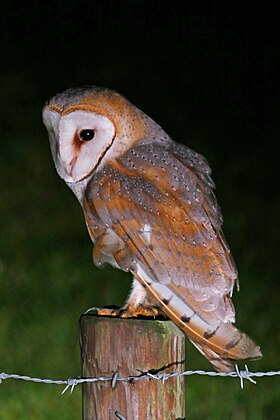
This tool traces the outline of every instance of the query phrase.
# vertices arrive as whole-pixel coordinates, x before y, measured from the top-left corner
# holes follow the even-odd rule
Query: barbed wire
[[[226,377],[239,378],[241,389],[244,389],[244,380],[249,380],[251,383],[256,384],[256,382],[253,378],[280,376],[280,371],[256,372],[250,372],[245,364],[245,370],[240,370],[236,364],[236,370],[232,372],[219,372],[199,370],[188,370],[183,372],[161,373],[152,374],[152,371],[144,372],[136,376],[120,376],[117,370],[112,376],[104,376],[83,378],[81,377],[62,380],[43,379],[24,375],[0,373],[0,385],[3,380],[10,379],[22,380],[31,382],[40,383],[60,385],[66,385],[61,393],[64,394],[69,388],[71,394],[76,386],[83,383],[107,382],[111,382],[112,389],[116,386],[118,381],[124,381],[128,382],[148,379],[161,380],[163,383],[170,378],[175,377],[197,375],[215,377]]]

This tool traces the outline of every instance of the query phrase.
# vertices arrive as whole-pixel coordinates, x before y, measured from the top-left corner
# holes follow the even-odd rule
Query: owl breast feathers
[[[229,248],[221,230],[222,218],[213,190],[214,186],[209,166],[204,158],[187,147],[174,142],[154,121],[116,92],[92,86],[67,90],[51,99],[43,109],[43,118],[49,134],[52,153],[57,171],[73,191],[82,205],[88,230],[94,245],[94,261],[97,266],[107,262],[134,275],[133,288],[126,305],[130,310],[140,305],[157,304],[187,335],[192,342],[217,370],[232,371],[236,360],[261,358],[261,351],[250,338],[234,326],[235,312],[231,299],[237,273]]]

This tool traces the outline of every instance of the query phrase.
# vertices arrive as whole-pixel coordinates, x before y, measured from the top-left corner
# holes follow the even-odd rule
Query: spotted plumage
[[[51,99],[43,109],[43,118],[49,134],[54,161],[59,174],[73,191],[81,203],[89,233],[94,245],[93,259],[96,265],[107,263],[134,274],[133,288],[127,303],[129,309],[155,302],[185,333],[202,354],[219,370],[225,371],[232,370],[236,360],[261,358],[260,350],[249,337],[233,326],[235,319],[235,312],[231,299],[237,273],[230,251],[221,229],[222,217],[213,192],[214,187],[209,166],[204,158],[187,147],[174,142],[156,123],[116,92],[92,86],[80,88],[67,90]]]

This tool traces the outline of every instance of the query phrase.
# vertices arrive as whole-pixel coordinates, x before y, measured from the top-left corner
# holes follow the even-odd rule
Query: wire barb
[[[166,375],[165,371],[162,375],[162,381],[163,385],[168,378]]]
[[[114,389],[116,385],[119,375],[118,371],[117,371],[113,374],[111,384],[111,388]]]
[[[236,373],[240,380],[240,385],[242,390],[244,387],[244,381],[242,380],[246,379],[250,381],[251,383],[255,384],[258,383],[254,380],[253,380],[251,376],[252,375],[251,371],[250,373],[246,364],[245,366],[245,370],[239,370],[238,366],[236,365],[235,364]]]
[[[122,414],[117,411],[115,411],[115,416],[121,420],[126,420],[126,419]]]
[[[70,387],[70,394],[72,394],[75,387],[79,382],[80,381],[74,378],[70,378],[67,380],[67,384],[66,386],[61,393],[62,396]]]
[[[2,382],[5,378],[6,380],[6,375],[3,371],[0,375],[0,384],[2,384]]]

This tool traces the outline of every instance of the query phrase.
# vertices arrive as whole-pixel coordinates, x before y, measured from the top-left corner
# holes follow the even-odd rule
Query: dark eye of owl
[[[84,141],[89,141],[93,139],[95,134],[94,130],[92,129],[83,129],[85,130],[81,130],[79,134],[81,140]]]

